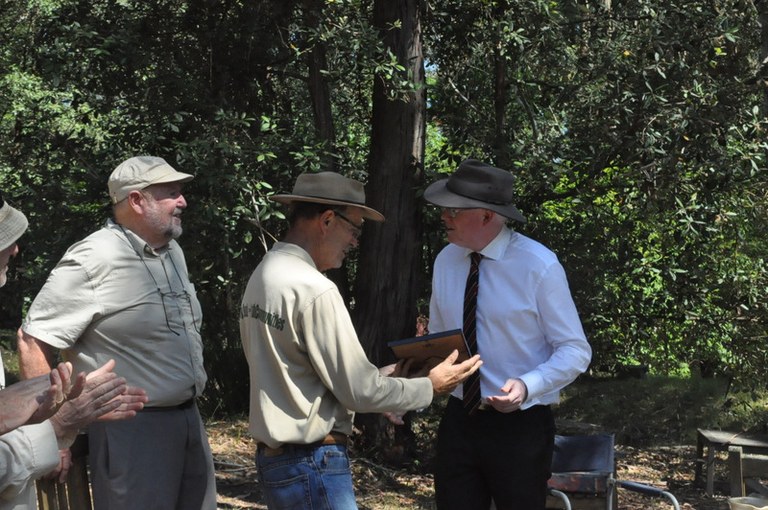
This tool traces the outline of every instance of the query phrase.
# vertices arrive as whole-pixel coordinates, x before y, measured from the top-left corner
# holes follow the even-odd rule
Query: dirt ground
[[[721,457],[717,463],[715,493],[713,497],[706,496],[703,488],[694,483],[695,463],[695,447],[690,445],[656,447],[641,449],[617,445],[617,479],[640,482],[662,488],[674,494],[683,510],[727,510],[727,476],[725,470],[726,459]],[[265,509],[256,475],[253,459],[254,445],[248,434],[245,420],[230,422],[215,422],[208,425],[209,434],[217,469],[217,479],[220,509]],[[352,461],[358,504],[362,510],[432,509],[432,481],[429,475],[407,470],[394,470],[366,459],[353,457]],[[666,500],[650,498],[623,489],[619,491],[618,510],[668,509],[673,507]],[[574,509],[578,508],[580,502],[574,502]]]

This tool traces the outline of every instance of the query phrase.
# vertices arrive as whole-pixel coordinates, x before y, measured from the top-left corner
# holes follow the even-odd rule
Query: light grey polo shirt
[[[202,311],[193,285],[189,280],[184,255],[178,244],[172,240],[165,249],[154,251],[134,233],[109,220],[105,226],[71,247],[53,270],[32,304],[22,326],[25,332],[56,348],[63,349],[64,358],[72,362],[76,371],[92,371],[113,357],[116,362],[115,372],[126,379],[130,385],[145,388],[149,398],[148,406],[169,406],[179,404],[203,392],[207,378],[203,365],[203,351],[200,333]]]

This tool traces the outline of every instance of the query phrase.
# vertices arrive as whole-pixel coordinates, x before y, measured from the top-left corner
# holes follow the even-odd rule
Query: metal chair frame
[[[552,476],[549,481],[550,494],[566,501],[566,510],[572,509],[568,494],[582,494],[606,498],[605,510],[612,510],[617,502],[617,488],[622,488],[649,496],[667,499],[675,510],[680,510],[680,506],[675,496],[665,490],[641,483],[615,479],[615,468],[614,434],[597,434],[591,435],[556,436],[552,467]]]

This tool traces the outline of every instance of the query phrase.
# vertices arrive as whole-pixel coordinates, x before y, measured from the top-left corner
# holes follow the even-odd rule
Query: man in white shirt
[[[479,384],[466,383],[452,393],[439,427],[435,481],[437,509],[487,510],[493,500],[498,510],[544,510],[555,431],[550,405],[559,401],[559,391],[587,369],[592,355],[570,293],[565,273],[555,254],[541,244],[508,228],[508,220],[527,221],[514,205],[514,177],[508,172],[475,160],[465,160],[450,177],[431,184],[425,192],[425,200],[442,208],[441,217],[450,243],[438,254],[434,266],[429,328],[435,332],[463,327],[471,350],[480,354],[485,363],[479,371]],[[476,261],[473,298],[468,291],[473,257]]]

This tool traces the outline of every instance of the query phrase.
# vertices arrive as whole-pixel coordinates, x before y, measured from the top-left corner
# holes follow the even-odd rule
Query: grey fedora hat
[[[270,199],[283,204],[290,204],[296,201],[348,206],[360,208],[364,218],[379,222],[384,221],[384,216],[377,211],[365,205],[365,194],[363,184],[353,179],[345,177],[335,172],[319,172],[317,173],[303,173],[297,179],[291,194],[281,194],[270,196]]]
[[[490,210],[508,218],[524,223],[528,221],[514,205],[514,176],[509,172],[474,159],[467,159],[461,163],[455,172],[449,177],[432,183],[424,192],[424,198],[429,202],[440,207],[451,208],[481,208]]]

